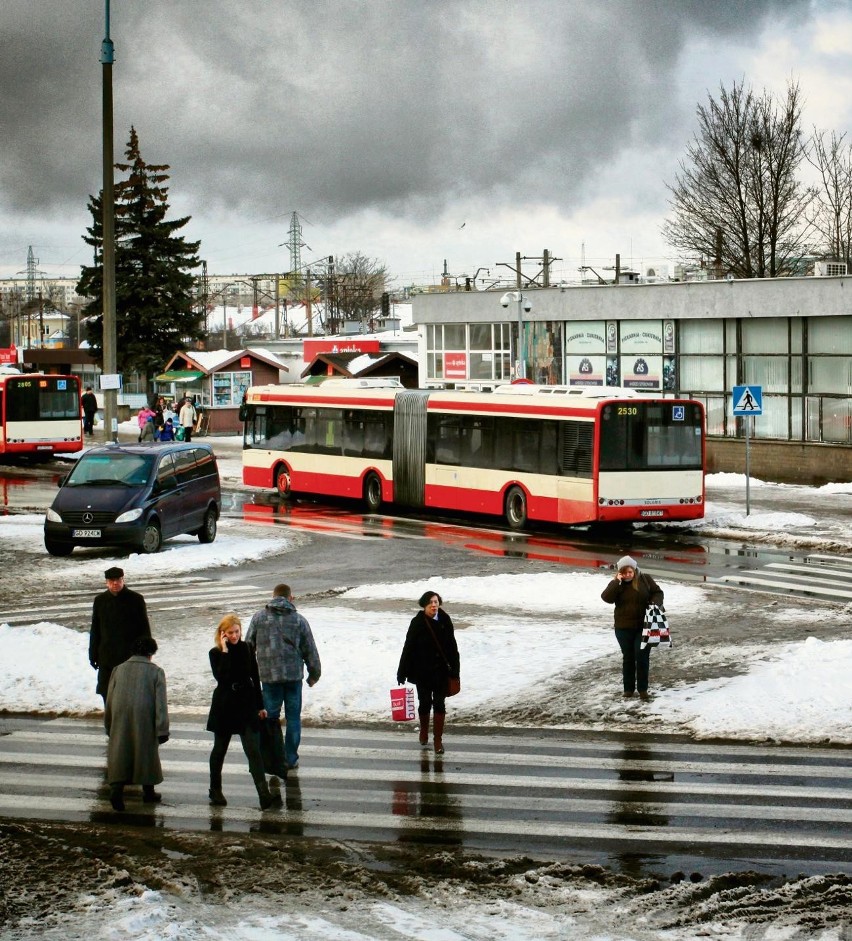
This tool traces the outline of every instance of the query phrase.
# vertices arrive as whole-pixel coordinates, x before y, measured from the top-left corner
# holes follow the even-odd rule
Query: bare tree
[[[845,143],[845,133],[838,136],[833,130],[826,141],[827,132],[815,129],[807,159],[819,174],[821,182],[811,209],[810,218],[820,241],[819,251],[834,259],[849,262],[852,255],[852,146]]]
[[[333,292],[334,319],[357,320],[366,323],[374,316],[381,303],[381,294],[386,291],[389,277],[386,267],[377,259],[368,257],[357,251],[346,255],[336,261]]]
[[[806,154],[801,135],[801,97],[798,84],[789,84],[785,101],[780,106],[766,90],[759,99],[743,82],[734,84],[730,91],[721,85],[718,101],[710,97],[707,106],[697,106],[699,128],[687,150],[674,185],[669,186],[674,214],[663,226],[664,239],[687,256],[710,259],[718,266],[717,276],[728,273],[745,278],[776,277],[794,272],[809,228],[805,212],[814,194],[798,180],[797,172]]]

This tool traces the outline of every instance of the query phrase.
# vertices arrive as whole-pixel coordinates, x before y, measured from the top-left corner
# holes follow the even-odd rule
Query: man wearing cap
[[[110,675],[113,669],[131,656],[134,641],[139,637],[150,637],[151,633],[145,600],[142,595],[126,587],[124,581],[124,570],[118,567],[111,567],[105,571],[106,591],[96,596],[93,606],[89,648],[89,659],[92,667],[98,671],[97,692],[106,700]]]

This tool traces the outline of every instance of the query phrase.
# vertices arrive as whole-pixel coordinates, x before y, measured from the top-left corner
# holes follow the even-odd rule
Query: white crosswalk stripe
[[[138,789],[128,788],[126,821],[186,829],[260,829],[264,832],[378,841],[406,839],[463,845],[471,849],[562,856],[578,850],[687,856],[698,852],[719,859],[795,860],[797,865],[848,865],[852,858],[852,762],[849,750],[696,743],[680,739],[619,740],[581,733],[539,734],[451,732],[443,759],[420,751],[410,729],[305,729],[298,770],[282,788],[283,809],[261,813],[238,741],[232,743],[223,777],[228,807],[211,809],[206,800],[210,740],[200,719],[173,720],[171,740],[161,750],[165,778],[161,805],[142,805]],[[0,816],[75,821],[113,819],[104,778],[106,741],[97,719],[6,722],[12,728],[0,737]]]
[[[852,560],[844,558],[820,554],[807,555],[804,561],[774,562],[757,569],[744,569],[720,577],[714,581],[725,583],[732,586],[841,600],[852,599]]]

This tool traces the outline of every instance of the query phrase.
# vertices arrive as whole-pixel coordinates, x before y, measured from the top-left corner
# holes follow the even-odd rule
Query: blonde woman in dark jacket
[[[622,653],[623,698],[631,698],[637,690],[640,698],[647,701],[650,697],[648,692],[650,647],[640,648],[646,608],[653,603],[662,607],[664,594],[652,577],[639,571],[638,563],[631,556],[624,556],[617,562],[617,573],[602,592],[602,601],[615,605],[614,624],[616,638]]]

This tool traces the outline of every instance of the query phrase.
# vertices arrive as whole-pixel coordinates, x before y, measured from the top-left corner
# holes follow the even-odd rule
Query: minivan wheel
[[[151,554],[156,553],[160,549],[162,542],[162,537],[160,528],[157,523],[152,521],[147,524],[145,528],[140,546],[140,552],[147,554]]]
[[[209,508],[205,515],[202,528],[198,531],[198,536],[200,543],[212,543],[215,539],[217,532],[217,516],[216,512],[213,508]]]
[[[58,557],[64,557],[70,555],[74,548],[72,544],[56,542],[52,540],[45,539],[44,543],[47,551],[50,555]]]

